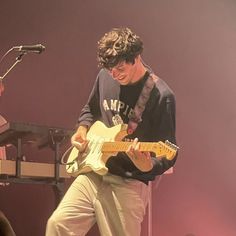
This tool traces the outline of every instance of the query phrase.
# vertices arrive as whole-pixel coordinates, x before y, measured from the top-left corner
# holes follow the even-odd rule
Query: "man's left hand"
[[[151,157],[150,152],[144,152],[140,151],[140,143],[139,143],[137,138],[135,138],[131,145],[128,148],[126,152],[126,153],[131,160],[138,169],[143,172],[147,172],[151,170],[153,167],[153,165]]]

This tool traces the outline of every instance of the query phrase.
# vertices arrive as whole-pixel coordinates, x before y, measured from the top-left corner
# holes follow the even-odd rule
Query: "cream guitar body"
[[[85,150],[81,153],[75,146],[72,150],[67,160],[66,169],[69,174],[73,176],[77,176],[80,174],[89,172],[93,171],[100,175],[104,175],[107,174],[108,170],[106,166],[106,162],[111,156],[115,156],[119,152],[125,152],[131,143],[122,141],[122,140],[127,134],[127,124],[122,124],[109,128],[105,126],[102,122],[98,121],[92,125],[87,134],[88,144]],[[157,158],[166,158],[171,161],[175,156],[178,148],[173,144],[167,141],[165,143],[160,141],[155,143],[151,142],[140,142],[140,151],[147,151],[155,153]]]

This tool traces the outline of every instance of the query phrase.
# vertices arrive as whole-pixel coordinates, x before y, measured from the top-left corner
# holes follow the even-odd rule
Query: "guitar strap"
[[[134,108],[134,111],[129,119],[128,126],[128,134],[132,134],[136,129],[138,125],[142,120],[142,114],[145,109],[146,104],[150,97],[151,92],[158,78],[155,74],[151,73],[150,73],[143,87],[138,99]]]

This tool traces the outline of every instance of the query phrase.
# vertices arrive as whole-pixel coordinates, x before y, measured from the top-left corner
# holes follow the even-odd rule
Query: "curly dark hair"
[[[128,28],[113,28],[113,29],[104,35],[98,42],[98,50],[97,55],[99,66],[109,69],[110,69],[115,66],[120,62],[125,61],[129,63],[134,63],[135,58],[142,53],[143,49],[143,43],[139,36],[138,36],[134,33]]]

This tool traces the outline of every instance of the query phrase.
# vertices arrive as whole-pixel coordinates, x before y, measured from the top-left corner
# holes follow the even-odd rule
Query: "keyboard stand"
[[[64,195],[64,191],[65,179],[70,177],[66,172],[66,166],[60,164],[60,157],[59,153],[60,149],[60,145],[69,138],[72,132],[65,132],[64,130],[56,128],[39,127],[40,129],[31,125],[27,126],[16,126],[14,123],[11,130],[11,124],[8,124],[4,132],[0,133],[0,141],[0,145],[12,144],[16,147],[17,151],[15,160],[0,160],[0,182],[11,183],[16,183],[45,184],[52,185],[55,196],[55,201],[56,207]],[[54,153],[54,163],[52,164],[45,163],[27,162],[23,160],[23,156],[22,150],[23,144],[29,142],[36,141],[36,143],[41,148],[46,146],[50,146]],[[40,139],[41,131],[43,131],[43,141]],[[36,132],[30,132],[31,129]],[[16,130],[16,127],[20,129]],[[5,143],[4,140],[8,140]]]

